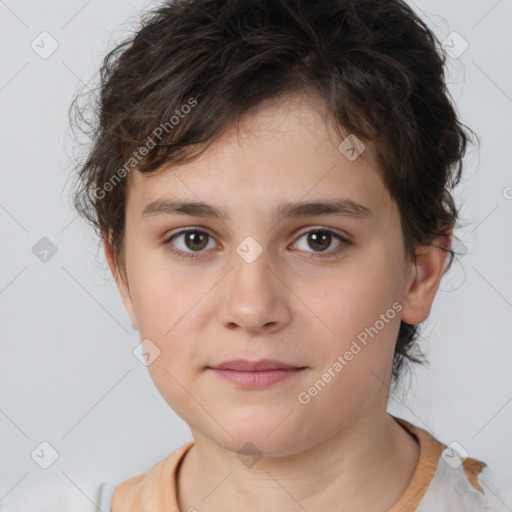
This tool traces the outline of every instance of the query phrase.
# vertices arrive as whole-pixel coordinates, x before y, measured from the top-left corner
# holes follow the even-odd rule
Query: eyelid
[[[168,232],[162,237],[163,243],[167,243],[174,237],[185,234],[191,231],[199,231],[204,232],[210,236],[211,238],[215,239],[215,236],[211,233],[209,229],[202,226],[186,226],[188,227],[178,228],[169,232]]]
[[[303,235],[312,231],[327,231],[332,232],[336,234],[344,239],[349,242],[351,241],[351,236],[347,233],[338,229],[325,226],[321,225],[315,225],[302,229],[293,236],[298,237]]]

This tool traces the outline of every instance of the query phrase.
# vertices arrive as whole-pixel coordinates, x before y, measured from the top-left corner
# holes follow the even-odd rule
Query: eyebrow
[[[373,215],[373,211],[367,207],[352,200],[345,198],[338,199],[304,202],[289,202],[281,204],[274,210],[273,215],[274,222],[278,222],[285,218],[294,218],[312,216],[335,215],[365,219]],[[142,213],[142,218],[146,218],[162,214],[173,215],[186,215],[200,217],[210,217],[222,220],[228,220],[228,214],[224,208],[219,208],[203,202],[196,202],[161,200],[156,200],[145,207]]]

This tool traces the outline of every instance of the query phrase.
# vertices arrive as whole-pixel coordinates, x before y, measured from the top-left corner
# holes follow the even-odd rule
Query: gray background
[[[0,309],[1,343],[0,374],[0,498],[8,506],[24,505],[38,511],[56,489],[73,497],[78,508],[92,505],[94,488],[103,480],[119,481],[142,473],[166,455],[192,438],[186,425],[164,402],[144,367],[132,353],[140,340],[130,323],[93,232],[70,208],[68,179],[72,147],[66,111],[78,85],[91,79],[108,48],[127,32],[125,22],[145,6],[141,1],[0,1],[0,37],[2,52],[0,71],[1,146],[0,195]],[[512,103],[511,38],[512,4],[511,0],[425,1],[408,2],[425,19],[436,35],[458,54],[466,40],[469,48],[449,61],[449,87],[464,121],[481,136],[481,150],[471,147],[466,159],[465,179],[457,195],[466,227],[456,232],[468,251],[444,278],[426,327],[424,346],[431,364],[415,370],[415,377],[390,397],[389,411],[429,431],[446,444],[456,440],[472,456],[484,460],[498,472],[510,474],[512,411],[512,266],[512,182],[511,163]],[[45,471],[30,456],[46,440],[58,453],[58,459]],[[58,248],[44,263],[32,251],[45,236]],[[55,52],[43,59],[30,45],[39,43],[39,52],[50,51],[51,39],[39,35],[46,30],[59,45]]]

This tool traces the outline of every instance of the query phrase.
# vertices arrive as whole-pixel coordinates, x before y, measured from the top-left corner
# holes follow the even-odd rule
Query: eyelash
[[[317,227],[301,233],[300,234],[297,240],[310,233],[320,232],[332,235],[342,243],[336,248],[326,253],[327,255],[323,253],[309,253],[315,258],[331,258],[336,256],[346,249],[348,246],[352,245],[352,242],[338,233],[330,229]],[[175,238],[191,232],[198,232],[206,234],[208,237],[213,238],[208,232],[198,228],[191,228],[184,230],[182,230],[165,239],[163,243],[167,248],[171,252],[177,256],[183,258],[197,258],[202,252],[194,253],[188,253],[171,247],[171,241]]]

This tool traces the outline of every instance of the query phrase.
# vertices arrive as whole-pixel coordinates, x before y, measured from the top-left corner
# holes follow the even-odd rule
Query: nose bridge
[[[268,248],[265,248],[260,244],[261,240],[260,236],[260,242],[253,236],[248,236],[246,237],[236,246],[235,251],[236,253],[246,264],[251,265],[259,260],[261,265],[261,259],[268,260],[268,255],[267,253],[264,258],[260,258],[264,252],[268,253]]]
[[[271,263],[271,251],[269,247],[263,245],[253,236],[247,236],[235,247],[232,255],[231,262],[234,267],[232,279],[235,286],[240,285],[244,287],[254,288],[256,286],[255,292],[269,291],[272,285],[270,277],[272,273],[270,270]]]
[[[226,326],[235,324],[246,330],[255,331],[270,324],[277,328],[282,327],[288,315],[283,292],[280,287],[284,286],[275,275],[274,264],[271,257],[272,251],[258,242],[255,237],[247,236],[235,247],[230,260],[231,271],[224,287],[220,301],[219,310],[220,319]]]

